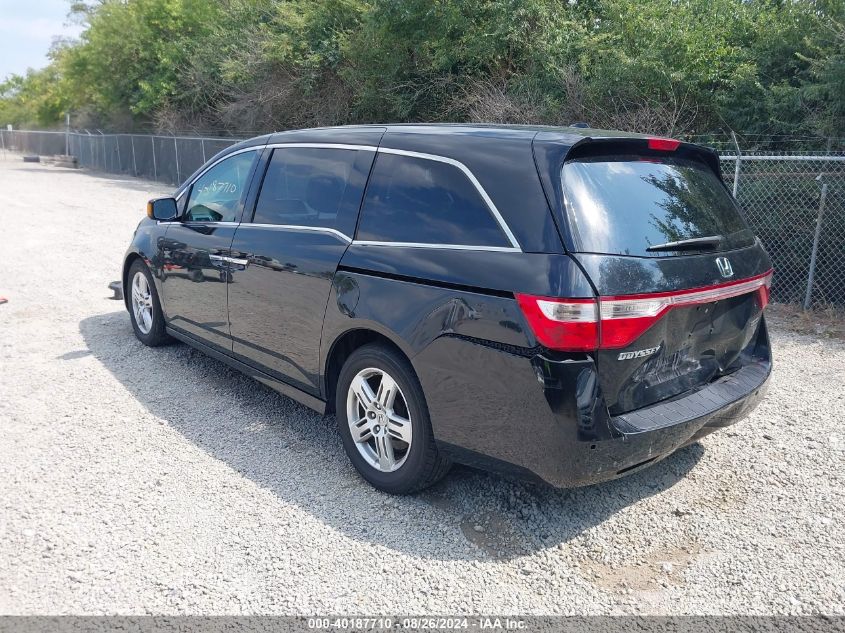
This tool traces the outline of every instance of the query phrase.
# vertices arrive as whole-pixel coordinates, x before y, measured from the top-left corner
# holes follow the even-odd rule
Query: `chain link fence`
[[[793,155],[760,155],[722,156],[722,166],[725,179],[734,192],[749,222],[768,250],[775,266],[775,282],[773,286],[773,300],[784,303],[798,303],[806,307],[835,305],[845,307],[845,156]]]
[[[845,156],[832,153],[792,152],[784,155],[761,152],[741,153],[724,145],[719,148],[724,177],[743,209],[747,219],[770,253],[775,269],[773,300],[783,303],[797,303],[806,307],[845,306]],[[77,157],[80,166],[104,172],[132,175],[170,184],[179,184],[215,154],[241,139],[76,132],[11,131],[0,131],[0,150],[45,156],[69,153]]]
[[[46,156],[69,154],[77,158],[79,166],[108,173],[126,174],[175,185],[180,183],[219,151],[241,140],[237,138],[225,138],[124,134],[108,134],[85,132],[70,132],[2,130],[0,134],[0,151],[14,151],[19,153]]]

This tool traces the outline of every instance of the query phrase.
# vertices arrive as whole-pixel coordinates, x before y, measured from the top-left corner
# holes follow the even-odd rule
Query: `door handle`
[[[242,266],[246,267],[249,263],[249,259],[243,259],[217,255],[213,254],[209,254],[209,259],[214,262],[224,262],[228,263]]]

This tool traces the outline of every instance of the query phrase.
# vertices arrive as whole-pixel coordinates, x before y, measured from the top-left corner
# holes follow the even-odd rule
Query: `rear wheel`
[[[336,411],[339,429],[345,449],[354,466],[364,478],[376,488],[394,494],[406,494],[420,490],[433,484],[445,475],[450,465],[439,453],[434,442],[427,408],[421,386],[409,362],[401,355],[387,346],[374,344],[362,347],[350,356],[340,373],[336,393]]]
[[[131,266],[127,278],[128,284],[130,316],[136,337],[147,346],[154,347],[168,342],[171,338],[166,334],[163,314],[152,275],[143,260],[136,259]]]

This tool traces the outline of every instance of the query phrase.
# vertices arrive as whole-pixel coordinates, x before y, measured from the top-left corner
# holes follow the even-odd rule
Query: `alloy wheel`
[[[366,368],[357,373],[351,383],[347,394],[347,418],[351,436],[359,453],[371,467],[381,472],[394,472],[406,462],[412,441],[412,427],[410,413],[407,402],[396,381],[383,370],[375,368]]]
[[[132,308],[136,323],[140,331],[144,334],[149,334],[152,328],[153,322],[153,304],[152,295],[146,275],[141,271],[137,271],[133,277],[131,294]]]

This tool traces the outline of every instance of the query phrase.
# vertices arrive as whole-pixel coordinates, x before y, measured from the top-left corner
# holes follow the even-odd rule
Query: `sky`
[[[77,25],[69,25],[67,15],[70,4],[68,0],[0,0],[0,81],[12,73],[23,74],[29,68],[42,68],[48,63],[47,53],[55,36],[77,36],[82,29]]]

